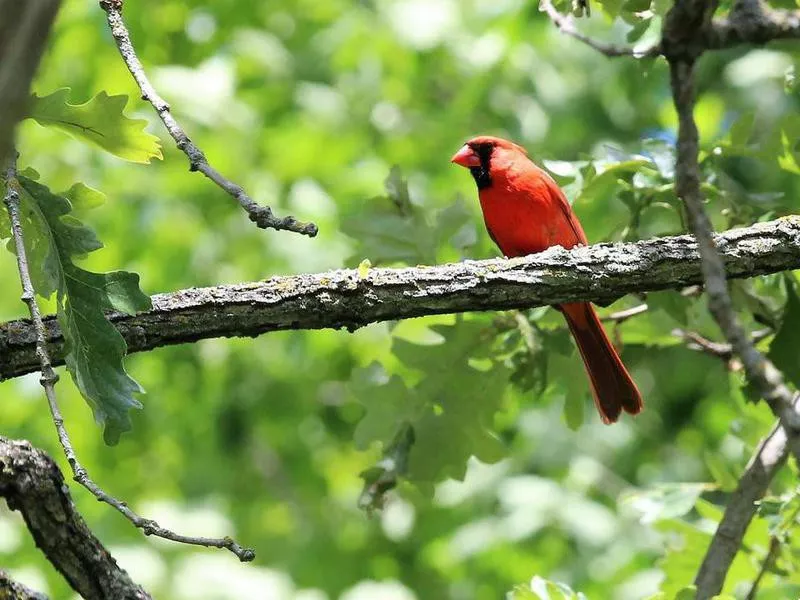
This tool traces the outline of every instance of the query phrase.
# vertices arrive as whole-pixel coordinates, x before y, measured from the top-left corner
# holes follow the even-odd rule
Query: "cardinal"
[[[452,162],[469,169],[475,181],[486,227],[490,236],[506,257],[515,257],[539,252],[557,244],[567,249],[588,243],[585,233],[561,189],[549,175],[529,159],[524,148],[512,142],[497,137],[481,136],[470,140],[452,157]],[[563,314],[583,360],[596,406],[604,423],[615,423],[623,410],[631,414],[638,414],[643,408],[641,394],[606,334],[592,305],[588,303],[566,303],[555,307]]]

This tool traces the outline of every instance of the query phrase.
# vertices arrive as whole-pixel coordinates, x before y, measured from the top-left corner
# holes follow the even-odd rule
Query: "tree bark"
[[[89,529],[73,504],[61,471],[49,456],[26,441],[14,441],[0,436],[0,497],[4,497],[10,509],[19,511],[36,543],[45,556],[85,600],[150,600],[150,596],[129,577]]]
[[[370,269],[363,277],[357,270],[339,270],[326,273],[276,277],[260,282],[186,290],[153,296],[153,310],[132,316],[113,313],[110,318],[126,340],[130,353],[215,337],[256,336],[266,332],[291,329],[346,328],[352,331],[369,323],[457,312],[528,308],[570,301],[610,301],[629,293],[668,289],[703,283],[696,244],[692,236],[676,236],[623,244],[601,244],[567,251],[559,247],[532,256],[508,260],[496,259],[427,267]],[[789,217],[725,232],[715,237],[729,277],[747,277],[800,268],[800,217]],[[0,381],[35,371],[40,367],[35,352],[35,332],[29,319],[0,324]],[[46,318],[48,346],[54,364],[64,363],[64,340],[54,317]]]

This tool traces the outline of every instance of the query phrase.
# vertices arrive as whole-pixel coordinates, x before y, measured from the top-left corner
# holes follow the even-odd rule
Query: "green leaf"
[[[676,600],[696,600],[697,593],[697,589],[695,585],[690,585],[678,591],[674,598]]]
[[[660,564],[665,577],[661,585],[661,590],[667,598],[677,598],[693,580],[698,566],[702,561],[705,552],[712,536],[692,525],[676,519],[669,519],[659,524],[659,529],[680,534],[679,542],[670,544],[666,553]]]
[[[412,423],[419,419],[424,408],[424,400],[410,392],[400,377],[395,375],[389,378],[379,364],[374,363],[366,368],[355,370],[351,380],[351,389],[357,401],[367,409],[363,417],[357,425],[354,434],[354,441],[358,449],[366,450],[372,441],[378,441],[387,446],[395,436],[398,429],[405,423]]]
[[[647,295],[647,304],[653,310],[659,310],[664,312],[677,322],[683,326],[688,325],[688,311],[691,306],[691,300],[683,296],[678,292],[674,291],[664,291],[660,292],[652,292]]]
[[[692,510],[702,493],[713,487],[704,483],[693,484],[687,483],[670,483],[660,485],[647,490],[638,490],[625,493],[620,497],[620,504],[628,506],[638,513],[641,523],[648,524],[683,516]]]
[[[68,190],[60,194],[70,202],[73,215],[81,215],[104,204],[106,200],[106,196],[101,192],[82,183],[76,183]]]
[[[733,491],[738,486],[738,479],[721,456],[717,452],[706,451],[704,456],[707,467],[712,476],[719,486],[722,491],[727,492]]]
[[[800,355],[797,350],[800,344],[800,300],[797,295],[793,280],[786,278],[786,285],[787,300],[781,325],[770,345],[768,357],[796,387],[800,387]]]
[[[351,382],[351,389],[357,401],[367,409],[355,432],[355,442],[359,448],[366,448],[374,441],[382,442],[385,452],[392,448],[399,432],[408,426],[413,429],[414,442],[408,454],[408,478],[415,483],[429,484],[446,478],[463,479],[468,460],[472,455],[489,464],[505,457],[506,449],[492,431],[493,417],[499,409],[509,377],[509,370],[501,364],[491,363],[487,370],[480,370],[470,365],[470,359],[488,357],[484,336],[488,334],[485,322],[460,320],[451,326],[437,325],[430,329],[442,338],[442,343],[424,345],[410,342],[396,337],[393,341],[393,354],[407,366],[421,372],[422,376],[416,385],[409,387],[397,376],[389,377],[377,363],[356,372]]]
[[[493,416],[499,409],[504,390],[508,380],[508,371],[499,364],[486,373],[463,365],[456,369],[452,369],[449,377],[435,376],[427,377],[416,390],[419,395],[428,399],[432,407],[415,426],[417,441],[410,455],[409,464],[409,475],[413,480],[435,482],[448,477],[462,481],[466,473],[467,460],[473,455],[485,463],[495,463],[506,455],[506,448],[491,430]]]
[[[142,407],[133,395],[144,391],[125,371],[123,364],[126,346],[122,337],[104,315],[104,311],[120,311],[130,314],[151,308],[150,299],[138,289],[139,275],[127,272],[93,273],[77,267],[73,260],[101,247],[93,231],[72,216],[70,203],[66,198],[53,194],[47,187],[20,176],[22,188],[22,212],[26,243],[30,248],[31,273],[37,293],[47,298],[57,291],[57,316],[66,341],[66,365],[79,390],[93,411],[95,420],[104,426],[104,438],[108,444],[116,444],[121,433],[130,429],[129,409]]]
[[[735,147],[745,148],[752,135],[755,122],[755,113],[751,110],[741,115],[732,125],[727,136],[730,144]]]
[[[519,586],[515,587],[511,594],[511,600],[587,600],[584,594],[575,592],[566,584],[545,579],[537,575],[533,577],[529,586]]]
[[[148,121],[128,118],[123,113],[128,97],[124,95],[109,96],[105,91],[99,93],[89,101],[82,104],[70,104],[68,100],[70,93],[69,88],[62,88],[47,96],[41,97],[34,95],[30,107],[28,116],[43,126],[58,129],[77,139],[87,141],[114,155],[129,161],[139,163],[149,163],[152,158],[162,158],[160,143],[157,137],[144,131]]]
[[[642,12],[648,10],[650,7],[650,0],[626,0],[622,8],[623,11],[633,13]]]
[[[365,257],[369,258],[373,264],[401,263],[408,264],[435,264],[441,248],[455,248],[461,252],[476,243],[477,237],[474,215],[462,198],[456,197],[453,202],[434,212],[423,211],[412,203],[406,182],[399,168],[394,166],[385,181],[387,196],[369,199],[355,216],[344,220],[341,227],[343,232],[356,241],[356,250],[348,261],[352,263]]]

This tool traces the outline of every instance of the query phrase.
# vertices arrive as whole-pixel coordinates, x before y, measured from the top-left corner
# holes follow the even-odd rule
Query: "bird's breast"
[[[529,190],[522,192],[511,189],[499,189],[494,186],[480,191],[480,201],[485,223],[489,234],[507,257],[520,256],[542,251],[555,244],[564,245],[562,238],[560,225],[563,218],[558,208],[553,206],[549,197],[544,194],[538,194]]]

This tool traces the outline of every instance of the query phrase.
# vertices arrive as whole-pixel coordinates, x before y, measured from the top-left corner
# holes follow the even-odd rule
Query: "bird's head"
[[[506,169],[517,160],[527,158],[527,152],[523,147],[504,139],[491,136],[479,136],[468,140],[457,153],[452,157],[451,162],[469,169],[475,180],[480,190],[491,185],[493,176]]]

